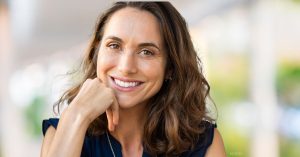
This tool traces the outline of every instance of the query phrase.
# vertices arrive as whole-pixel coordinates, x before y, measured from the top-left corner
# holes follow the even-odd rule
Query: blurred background
[[[211,85],[211,94],[216,104],[218,111],[218,128],[223,137],[228,157],[300,157],[300,0],[173,0],[171,1],[186,19],[196,48],[204,64],[204,71]],[[52,105],[71,83],[70,78],[67,74],[79,67],[80,60],[87,48],[88,42],[91,37],[97,18],[102,11],[111,5],[113,1],[95,0],[84,1],[64,0],[0,0],[0,157],[39,156],[42,140],[41,124],[43,119],[55,116],[52,110]]]

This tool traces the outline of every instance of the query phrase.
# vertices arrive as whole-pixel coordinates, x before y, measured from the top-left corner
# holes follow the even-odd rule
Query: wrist
[[[61,119],[66,119],[72,123],[79,126],[84,128],[88,128],[88,127],[90,123],[89,119],[87,117],[79,108],[74,105],[69,104],[69,105],[62,114],[61,117]]]

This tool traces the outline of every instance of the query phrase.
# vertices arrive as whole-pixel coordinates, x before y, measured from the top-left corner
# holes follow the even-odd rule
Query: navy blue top
[[[83,149],[82,147],[81,157],[113,157],[113,155],[110,147],[108,141],[106,134],[102,134],[104,135],[98,136],[86,135],[84,140]],[[208,147],[211,145],[213,139],[214,133],[214,129],[216,125],[205,121],[206,128],[204,133],[203,136],[201,136],[199,141],[195,148],[195,149],[186,152],[181,155],[181,157],[204,157]],[[57,127],[59,120],[58,118],[49,118],[51,119],[43,120],[42,129],[44,136],[49,126],[53,126],[54,128],[58,128]],[[116,156],[117,157],[122,157],[121,146],[121,145],[114,137],[109,134],[108,134],[114,151]],[[143,157],[149,157],[151,156],[144,151],[143,153]]]

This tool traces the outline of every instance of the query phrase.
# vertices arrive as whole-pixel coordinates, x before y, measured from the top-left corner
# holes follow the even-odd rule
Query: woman
[[[60,119],[43,120],[43,132],[45,136],[43,143],[41,156],[45,157],[106,156],[124,156],[129,157],[152,156],[206,156],[223,157],[225,153],[222,138],[206,112],[205,103],[209,93],[209,86],[201,71],[201,65],[192,43],[185,21],[175,8],[168,2],[116,2],[99,20],[88,53],[84,59],[82,73],[83,77],[79,84],[68,90],[57,103],[58,107],[66,102],[68,106],[61,115]]]

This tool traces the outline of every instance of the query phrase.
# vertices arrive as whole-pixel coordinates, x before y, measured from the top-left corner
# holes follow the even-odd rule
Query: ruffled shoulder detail
[[[51,126],[53,126],[56,130],[59,120],[58,118],[49,118],[51,119],[47,119],[43,120],[42,125],[42,131],[44,136],[45,136],[47,129]]]

